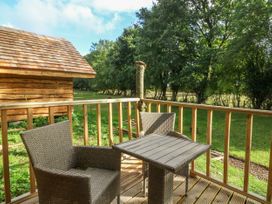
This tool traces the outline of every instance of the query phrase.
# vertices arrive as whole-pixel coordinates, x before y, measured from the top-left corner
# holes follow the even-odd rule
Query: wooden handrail
[[[237,108],[218,106],[201,104],[187,103],[179,102],[167,101],[148,99],[143,99],[142,101],[148,104],[154,103],[155,104],[167,105],[176,106],[181,106],[185,108],[194,108],[206,110],[223,111],[232,112],[243,113],[259,115],[267,115],[272,116],[272,111],[266,110],[260,110],[245,108]]]

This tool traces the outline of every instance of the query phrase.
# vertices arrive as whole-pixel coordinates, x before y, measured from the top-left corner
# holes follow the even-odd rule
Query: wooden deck
[[[228,203],[233,204],[260,204],[257,202],[252,200],[221,187],[204,179],[198,178],[199,177],[189,179],[189,190],[187,198],[184,196],[184,177],[176,176],[174,180],[174,204],[211,204],[209,203],[217,204],[224,204]],[[121,203],[132,204],[140,204],[147,203],[147,197],[143,196],[142,188],[141,161],[137,159],[130,157],[126,156],[122,163],[121,188]],[[24,204],[38,204],[38,198],[36,197],[29,200],[22,203]],[[116,201],[113,201],[112,204],[116,204]]]

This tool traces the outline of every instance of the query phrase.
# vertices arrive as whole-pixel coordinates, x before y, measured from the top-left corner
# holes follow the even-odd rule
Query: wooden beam
[[[192,121],[191,125],[192,131],[192,141],[196,142],[194,141],[196,141],[197,129],[197,108],[192,108]],[[191,169],[190,173],[193,178],[196,175],[194,174],[195,168],[195,161],[192,161],[191,164]]]
[[[83,107],[83,114],[84,130],[84,145],[88,145],[89,136],[88,133],[88,108],[86,104],[84,104]]]
[[[122,102],[119,102],[118,105],[118,118],[119,134],[119,141],[120,143],[123,142],[123,109]]]
[[[179,106],[178,109],[179,109],[178,116],[178,130],[182,135],[183,133],[183,106]]]
[[[1,121],[2,139],[2,148],[3,166],[3,173],[4,183],[5,201],[6,203],[10,203],[11,201],[10,182],[9,162],[9,158],[8,141],[8,122],[7,112],[6,110],[2,110],[1,113]]]
[[[208,110],[207,115],[207,127],[206,140],[208,145],[211,145],[212,143],[212,130],[213,116],[213,112],[212,110]],[[210,173],[211,159],[211,150],[210,148],[207,152],[206,157],[206,176],[210,177]]]
[[[229,152],[230,136],[231,119],[231,112],[226,112],[225,121],[225,130],[224,147],[224,164],[223,179],[223,183],[226,184],[228,183],[228,175],[229,159]]]
[[[270,150],[269,165],[268,181],[267,190],[267,194],[266,199],[268,203],[272,203],[272,138],[271,136],[270,146]]]
[[[70,125],[70,131],[71,139],[73,142],[73,131],[72,116],[72,106],[68,105],[67,108],[67,115]]]
[[[161,107],[160,103],[157,103],[157,112],[160,113],[161,111]]]
[[[96,111],[97,127],[97,145],[100,146],[101,146],[101,106],[102,105],[98,104],[96,106]]]
[[[167,104],[167,112],[170,113],[171,113],[172,106],[169,104]]]
[[[130,141],[132,138],[132,130],[131,115],[131,102],[128,102],[127,105],[127,111],[128,117],[127,115],[128,125],[128,135]]]
[[[54,119],[54,107],[48,107],[49,111],[49,113],[48,120],[49,124],[53,124],[55,122]]]
[[[252,138],[253,120],[253,114],[248,114],[247,117],[246,134],[246,147],[245,152],[244,175],[244,186],[243,190],[246,192],[248,192],[249,181],[250,165],[250,155],[252,142]]]
[[[135,105],[135,114],[136,128],[136,136],[139,137],[140,133],[140,117],[139,106],[139,102],[136,102]]]
[[[108,133],[109,145],[112,146],[114,144],[113,139],[113,133],[112,118],[112,103],[109,103],[108,106]]]
[[[35,176],[33,168],[31,162],[29,162],[29,171],[30,187],[30,193],[35,193],[36,191],[36,187]],[[32,108],[28,108],[27,111],[27,129],[30,130],[33,128],[33,110]]]
[[[151,109],[151,105],[153,104],[150,103],[145,104],[147,105],[147,112],[151,112],[152,110]]]

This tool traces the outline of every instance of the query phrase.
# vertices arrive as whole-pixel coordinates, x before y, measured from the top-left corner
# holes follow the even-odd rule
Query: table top
[[[139,138],[122,143],[113,146],[113,148],[120,150],[120,151],[128,154],[157,166],[164,168],[175,173],[182,169],[184,166],[202,154],[210,148],[210,145],[199,144],[199,143],[193,141],[178,137],[170,136],[155,134],[154,133]]]

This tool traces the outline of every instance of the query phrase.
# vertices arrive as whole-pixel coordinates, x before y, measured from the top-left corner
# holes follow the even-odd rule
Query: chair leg
[[[146,167],[144,162],[143,161],[142,168],[143,182],[143,192],[145,198],[146,195]]]
[[[117,195],[117,204],[120,204],[120,195]]]

